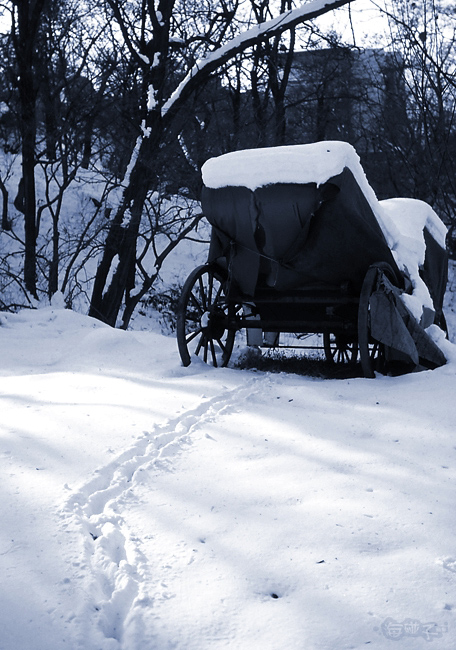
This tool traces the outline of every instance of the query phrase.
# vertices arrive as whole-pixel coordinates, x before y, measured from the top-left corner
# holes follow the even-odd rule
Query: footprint
[[[437,562],[443,566],[443,568],[447,569],[449,571],[456,573],[456,559],[452,557],[448,557],[446,558],[437,560]]]

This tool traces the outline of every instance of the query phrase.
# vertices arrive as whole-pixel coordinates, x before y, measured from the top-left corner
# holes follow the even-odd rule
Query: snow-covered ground
[[[0,650],[150,650],[286,649],[327,650],[386,648],[452,650],[456,647],[456,527],[454,514],[456,469],[456,360],[453,346],[449,346],[450,363],[440,369],[393,378],[321,380],[293,374],[210,368],[199,362],[181,368],[175,340],[150,331],[116,331],[91,319],[56,306],[12,315],[0,314],[0,478],[1,482],[0,573]],[[453,291],[447,294],[447,315],[454,338]]]

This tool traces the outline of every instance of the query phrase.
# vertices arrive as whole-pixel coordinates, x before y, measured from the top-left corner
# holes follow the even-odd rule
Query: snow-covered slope
[[[210,368],[196,361],[187,370],[180,366],[175,340],[150,332],[122,332],[63,309],[48,308],[16,315],[0,315],[0,473],[2,489],[0,547],[0,649],[5,650],[142,650],[146,649],[215,650],[219,648],[277,650],[338,650],[361,647],[415,649],[434,639],[433,648],[452,650],[456,647],[456,558],[454,513],[456,468],[455,419],[456,363],[453,345],[446,350],[453,361],[440,369],[397,378],[319,380],[293,375]],[[450,328],[455,316],[448,305]]]

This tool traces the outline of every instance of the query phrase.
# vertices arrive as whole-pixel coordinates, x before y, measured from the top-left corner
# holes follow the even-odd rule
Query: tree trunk
[[[11,226],[10,222],[8,218],[8,192],[6,187],[2,179],[0,177],[0,190],[2,194],[2,209],[1,228],[5,231],[11,230]]]
[[[34,62],[36,41],[45,0],[14,0],[15,8],[13,26],[13,40],[18,69],[18,84],[20,107],[22,145],[22,172],[24,196],[25,242],[24,273],[24,280],[26,288],[33,297],[37,298],[36,285],[36,227],[35,168],[36,121],[36,87],[34,73]],[[17,15],[17,25],[15,19]]]
[[[139,231],[144,203],[151,185],[154,181],[151,171],[151,165],[158,151],[153,147],[160,139],[152,135],[148,137],[143,137],[139,149],[138,157],[132,169],[122,202],[112,222],[108,233],[102,258],[97,270],[89,313],[92,316],[114,327],[118,316],[124,294],[132,290],[135,284],[136,244]],[[113,274],[108,288],[104,291],[110,274]],[[118,258],[116,267],[114,267],[116,257]],[[157,124],[156,131],[161,127]]]
[[[36,140],[35,109],[35,104],[33,96],[33,88],[27,87],[25,90],[27,97],[22,113],[22,172],[24,196],[25,245],[24,270],[24,280],[26,288],[33,297],[37,298],[36,285],[36,208],[35,185],[35,144]]]

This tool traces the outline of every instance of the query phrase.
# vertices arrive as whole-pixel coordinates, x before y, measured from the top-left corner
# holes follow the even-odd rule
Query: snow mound
[[[447,230],[445,226],[433,209],[426,203],[419,200],[407,198],[395,198],[379,202],[380,211],[380,219],[378,218],[388,243],[399,268],[409,274],[413,287],[413,295],[402,294],[402,300],[418,321],[421,318],[423,307],[434,308],[433,302],[426,285],[420,276],[419,270],[424,264],[426,247],[424,233],[425,229],[444,250]]]
[[[411,242],[412,239],[416,241],[416,232],[422,233],[426,227],[430,234],[443,249],[447,243],[445,242],[447,231],[446,227],[430,205],[420,200],[408,198],[395,198],[386,200],[380,201],[380,205],[385,223],[388,222],[389,229],[396,227],[399,231],[398,236],[395,237],[402,242]],[[425,249],[424,242],[420,237],[420,263],[424,262]]]

